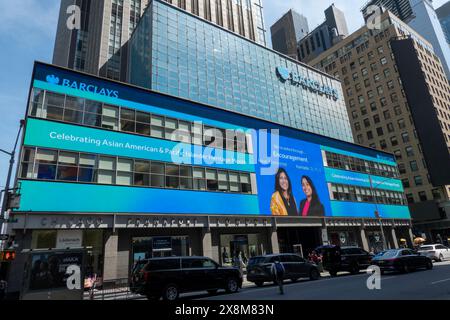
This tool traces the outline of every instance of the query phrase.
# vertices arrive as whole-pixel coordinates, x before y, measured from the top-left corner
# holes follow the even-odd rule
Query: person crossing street
[[[283,288],[284,283],[284,279],[285,269],[283,265],[279,260],[280,259],[276,259],[272,265],[271,270],[271,272],[273,276],[274,282],[278,285],[280,294],[283,295],[284,293],[284,286]]]

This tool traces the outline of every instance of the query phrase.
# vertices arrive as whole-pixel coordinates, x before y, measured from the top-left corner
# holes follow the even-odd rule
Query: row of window
[[[398,178],[399,174],[397,168],[397,167],[384,164],[372,161],[365,160],[349,156],[334,153],[326,151],[326,155],[327,163],[328,167],[350,171],[359,172],[363,173],[394,178]]]
[[[331,187],[332,200],[340,201],[359,202],[372,203],[392,205],[407,205],[407,201],[403,193],[393,191],[377,189],[373,189],[362,187],[339,184],[332,184]]]
[[[70,96],[46,91],[34,88],[34,91],[30,115],[37,117],[112,130],[148,136],[160,139],[165,139],[187,143],[201,145],[240,152],[248,152],[247,136],[244,131],[222,129],[214,127],[204,126],[200,123],[196,123],[135,110],[104,104],[100,102]]]
[[[30,179],[113,185],[162,188],[219,192],[225,192],[251,194],[252,190],[250,174],[232,171],[159,162],[83,153],[79,153],[37,148],[25,148],[20,171],[20,177],[24,179]]]

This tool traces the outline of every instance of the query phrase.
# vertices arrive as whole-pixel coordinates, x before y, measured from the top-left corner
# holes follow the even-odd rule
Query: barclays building
[[[129,83],[164,93],[270,121],[346,141],[353,142],[353,138],[340,82],[326,74],[211,23],[162,1],[155,0],[150,3],[130,41]]]
[[[194,255],[209,256],[225,266],[240,254],[246,259],[267,253],[294,252],[306,254],[321,244],[357,245],[367,250],[398,247],[405,239],[411,242],[411,219],[394,155],[353,144],[340,82],[324,74],[191,15],[164,2],[152,1],[131,40],[130,78],[135,86],[40,63],[35,64],[26,111],[26,122],[15,186],[21,196],[20,203],[12,212],[15,221],[9,224],[19,253],[26,249],[87,247],[89,273],[97,275],[105,284],[120,280],[127,283],[134,264],[144,258]],[[10,291],[21,290],[25,258],[18,253],[9,282]],[[277,165],[276,170],[268,171],[267,152]],[[262,151],[261,136],[270,141],[270,147]]]

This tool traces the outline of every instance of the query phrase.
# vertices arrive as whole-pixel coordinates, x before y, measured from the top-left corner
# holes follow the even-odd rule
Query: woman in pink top
[[[306,176],[302,176],[302,188],[305,195],[306,199],[302,200],[300,205],[300,209],[299,211],[300,215],[304,217],[309,216],[324,216],[325,214],[324,206],[320,201],[318,194],[314,185],[310,177]]]

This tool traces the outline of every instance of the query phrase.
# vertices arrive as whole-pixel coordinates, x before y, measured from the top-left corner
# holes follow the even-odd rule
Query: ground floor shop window
[[[330,241],[332,245],[341,246],[341,247],[346,246],[358,246],[358,242],[356,236],[354,232],[343,231],[341,232],[331,232],[330,235]]]
[[[262,235],[260,234],[238,235],[231,234],[229,235],[220,235],[220,245],[221,249],[220,256],[222,265],[237,265],[241,260],[245,267],[247,264],[249,259],[252,257],[264,254],[265,252],[263,243],[264,243]]]
[[[177,236],[173,237],[141,237],[133,238],[132,242],[133,252],[133,264],[141,260],[145,259],[162,257],[183,256],[190,256],[190,250],[189,237],[185,236]]]
[[[383,240],[381,232],[377,231],[366,231],[367,238],[370,252],[375,253],[375,254],[380,252],[384,250],[384,247]]]

